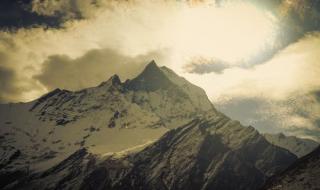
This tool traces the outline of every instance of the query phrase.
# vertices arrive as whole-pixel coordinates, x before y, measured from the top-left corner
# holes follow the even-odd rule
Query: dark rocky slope
[[[306,189],[315,190],[320,189],[320,183],[319,179],[320,173],[320,146],[316,150],[298,160],[287,169],[283,172],[279,174],[274,176],[268,180],[262,190],[301,190]]]
[[[222,115],[202,119],[198,119],[186,125],[169,132],[158,141],[137,154],[132,155],[119,159],[114,159],[110,158],[105,161],[96,169],[89,174],[82,185],[82,189],[128,189],[228,189],[258,189],[264,182],[267,177],[286,168],[288,165],[296,160],[296,156],[284,149],[272,145],[252,127],[243,127],[237,122],[233,121]],[[97,180],[97,177],[101,178],[102,174],[104,180]]]
[[[29,174],[17,183],[10,184],[7,188],[12,189],[115,189],[190,189],[227,189],[250,190],[259,189],[268,177],[284,169],[296,160],[296,156],[286,150],[271,144],[253,128],[241,126],[239,122],[233,121],[221,114],[196,119],[188,124],[169,131],[160,139],[139,152],[121,156],[110,156],[106,158],[97,157],[82,149],[71,156],[56,166],[46,171],[34,174]]]

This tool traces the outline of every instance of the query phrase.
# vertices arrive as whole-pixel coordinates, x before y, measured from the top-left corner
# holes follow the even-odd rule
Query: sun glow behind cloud
[[[275,39],[277,32],[277,19],[270,13],[260,9],[248,3],[239,3],[225,4],[221,6],[202,4],[186,8],[180,11],[174,19],[175,20],[169,28],[173,29],[172,34],[173,41],[172,45],[175,52],[187,59],[194,56],[200,56],[208,58],[213,58],[232,64],[236,64],[243,63],[260,52],[265,48],[272,45]]]

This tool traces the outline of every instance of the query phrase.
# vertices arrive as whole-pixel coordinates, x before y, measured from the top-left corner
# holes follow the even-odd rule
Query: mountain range
[[[281,172],[297,160],[297,156],[306,154],[284,146],[277,145],[278,141],[271,141],[269,137],[260,134],[257,130],[250,126],[244,126],[216,110],[202,89],[190,83],[166,67],[160,67],[152,60],[141,73],[133,79],[122,82],[117,75],[95,87],[73,92],[72,91],[56,89],[38,99],[27,103],[7,104],[0,105],[0,119],[1,123],[0,150],[1,155],[0,166],[0,188],[7,189],[222,189],[246,189],[251,190],[261,188],[268,178]]]

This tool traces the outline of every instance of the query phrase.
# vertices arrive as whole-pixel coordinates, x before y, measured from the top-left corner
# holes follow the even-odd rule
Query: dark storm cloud
[[[83,19],[93,15],[96,10],[104,3],[101,2],[107,2],[107,1],[100,0],[38,0],[0,0],[0,29],[17,29],[23,27],[32,27],[40,25],[46,27],[61,27],[65,21],[76,19]]]
[[[109,5],[107,4],[115,0],[59,0],[32,0],[32,11],[40,15],[51,16],[55,16],[60,18],[63,20],[78,19],[82,19],[89,18],[95,14],[98,10],[98,9],[102,7],[105,8]]]
[[[118,74],[122,80],[136,76],[151,59],[161,60],[161,54],[152,52],[145,55],[134,57],[128,57],[110,49],[101,49],[97,50],[91,50],[84,55],[76,59],[71,59],[70,57],[63,55],[58,55],[50,56],[43,64],[42,73],[34,77],[50,90],[56,88],[60,88],[72,90],[77,90],[88,87],[95,86],[106,80],[114,74]]]
[[[60,25],[60,18],[53,16],[40,15],[36,13],[31,11],[31,0],[1,0],[0,3],[0,29],[13,29],[23,27],[31,27],[35,25],[41,25],[51,27],[56,27]]]

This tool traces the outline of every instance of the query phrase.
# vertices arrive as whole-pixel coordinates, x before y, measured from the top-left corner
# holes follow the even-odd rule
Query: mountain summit
[[[160,89],[167,89],[174,86],[173,85],[172,83],[157,65],[153,59],[145,68],[143,72],[135,78],[132,80],[127,81],[126,86],[130,89],[135,90],[154,91]]]

